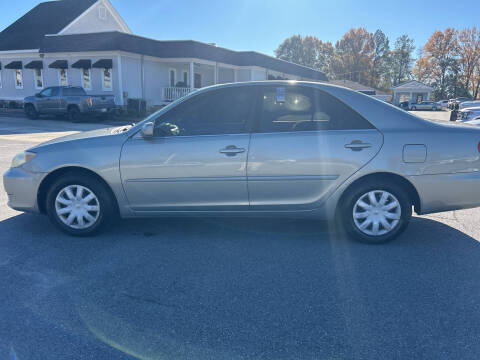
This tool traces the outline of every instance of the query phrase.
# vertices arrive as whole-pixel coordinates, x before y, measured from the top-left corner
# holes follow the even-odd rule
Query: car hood
[[[116,131],[120,128],[116,127],[111,128],[106,128],[77,133],[57,138],[48,141],[40,144],[30,149],[30,150],[34,151],[51,145],[68,142],[78,141],[108,136],[108,137],[113,136],[118,136],[126,133]]]

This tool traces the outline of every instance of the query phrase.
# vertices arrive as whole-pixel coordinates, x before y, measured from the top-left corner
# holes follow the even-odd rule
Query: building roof
[[[50,1],[39,4],[23,16],[0,33],[0,51],[17,50],[28,50],[39,49],[45,35],[58,33],[89,8],[98,1],[96,0],[62,0],[58,1]]]
[[[411,80],[409,81],[408,81],[393,87],[394,90],[398,92],[399,91],[428,91],[433,91],[432,87],[420,82],[416,80]]]
[[[168,41],[161,41],[115,31],[107,32],[53,36],[45,36],[40,49],[40,53],[73,52],[98,51],[122,51],[162,58],[196,58],[239,66],[255,66],[264,67],[279,72],[322,81],[328,81],[326,75],[320,71],[251,51],[235,51],[200,42],[190,40]]]
[[[329,83],[331,84],[345,87],[355,91],[362,91],[375,92],[375,94],[380,95],[389,95],[389,94],[385,92],[372,87],[361,84],[360,83],[349,80],[330,80]]]

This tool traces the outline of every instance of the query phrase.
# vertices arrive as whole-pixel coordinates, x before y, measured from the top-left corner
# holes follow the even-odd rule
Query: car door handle
[[[359,140],[355,140],[350,143],[351,144],[347,144],[346,143],[345,148],[350,149],[353,151],[360,151],[367,148],[371,148],[373,146],[369,143],[363,143],[363,142]]]
[[[237,148],[236,146],[232,145],[230,145],[225,148],[220,150],[220,153],[224,154],[228,156],[234,156],[238,154],[243,153],[246,151],[244,148]]]

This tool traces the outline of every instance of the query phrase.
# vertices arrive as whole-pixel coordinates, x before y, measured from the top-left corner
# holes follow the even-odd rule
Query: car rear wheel
[[[413,106],[412,105],[411,110],[415,111],[417,109],[415,108],[417,107]]]
[[[38,113],[33,105],[29,104],[25,106],[25,113],[28,118],[32,120],[34,120],[38,118]]]
[[[94,234],[101,230],[114,216],[114,212],[113,199],[103,183],[96,179],[78,175],[72,173],[57,180],[51,187],[47,197],[47,213],[50,219],[56,226],[69,235],[78,236],[89,236]]]
[[[433,107],[432,109],[433,111],[437,111],[437,107]]]
[[[73,122],[79,122],[81,119],[81,115],[82,115],[78,107],[74,106],[73,106],[68,109],[68,119]]]
[[[361,242],[375,244],[391,241],[404,231],[410,220],[412,213],[412,202],[407,192],[400,186],[394,183],[390,184],[383,184],[365,183],[356,187],[347,193],[343,202],[342,215],[342,224],[349,235],[353,238]]]

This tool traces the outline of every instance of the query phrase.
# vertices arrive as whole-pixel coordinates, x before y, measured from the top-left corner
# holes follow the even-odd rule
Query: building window
[[[106,91],[111,91],[112,89],[112,69],[105,68],[102,70],[103,76],[103,90]]]
[[[99,7],[98,11],[98,15],[99,19],[104,20],[106,20],[107,16],[107,9],[105,7],[101,6],[102,7]]]
[[[174,69],[170,69],[169,75],[170,77],[170,87],[174,87],[176,83],[176,71]]]
[[[42,89],[43,87],[43,73],[42,69],[33,69],[35,86],[36,89]]]
[[[82,87],[87,90],[90,90],[91,88],[91,70],[89,69],[81,69],[82,73]]]
[[[16,89],[23,89],[23,74],[21,69],[18,69],[14,70],[14,75],[15,85]]]
[[[59,85],[62,86],[68,86],[68,78],[67,69],[58,69]]]

